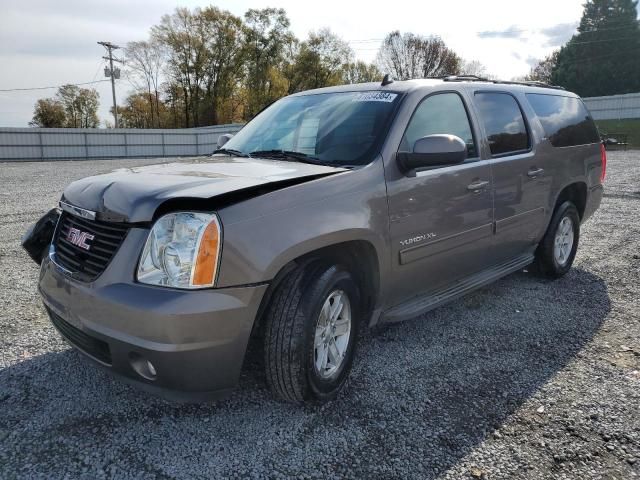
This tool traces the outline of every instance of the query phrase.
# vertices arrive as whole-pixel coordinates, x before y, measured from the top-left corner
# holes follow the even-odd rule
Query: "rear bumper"
[[[83,353],[111,372],[144,389],[175,400],[196,401],[219,397],[234,388],[237,383],[254,320],[267,285],[249,287],[187,291],[148,286],[135,283],[119,283],[101,286],[96,283],[83,283],[73,280],[60,271],[50,259],[46,257],[41,266],[39,290],[55,326],[66,340]],[[146,362],[150,362],[153,367],[150,371]]]

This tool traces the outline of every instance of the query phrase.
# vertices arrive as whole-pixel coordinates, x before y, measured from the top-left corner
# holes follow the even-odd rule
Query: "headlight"
[[[179,212],[165,215],[156,221],[146,241],[137,271],[137,280],[142,283],[176,288],[193,289],[211,287],[215,284],[221,246],[221,230],[217,215],[197,212]]]

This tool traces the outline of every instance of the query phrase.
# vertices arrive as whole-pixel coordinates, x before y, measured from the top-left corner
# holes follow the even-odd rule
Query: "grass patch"
[[[640,148],[640,119],[624,119],[620,120],[595,120],[600,133],[619,133],[628,135],[629,147],[636,148]]]

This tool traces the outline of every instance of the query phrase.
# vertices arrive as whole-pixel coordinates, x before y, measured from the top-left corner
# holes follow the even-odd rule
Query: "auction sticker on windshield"
[[[360,93],[355,96],[352,101],[357,102],[393,102],[397,95],[396,93],[377,91],[368,92]]]

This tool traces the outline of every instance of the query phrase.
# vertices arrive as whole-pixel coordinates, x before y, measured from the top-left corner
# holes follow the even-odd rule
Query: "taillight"
[[[600,178],[600,182],[603,183],[605,179],[606,175],[607,157],[606,151],[604,143],[601,143],[600,147],[601,155],[601,166],[602,168]]]

